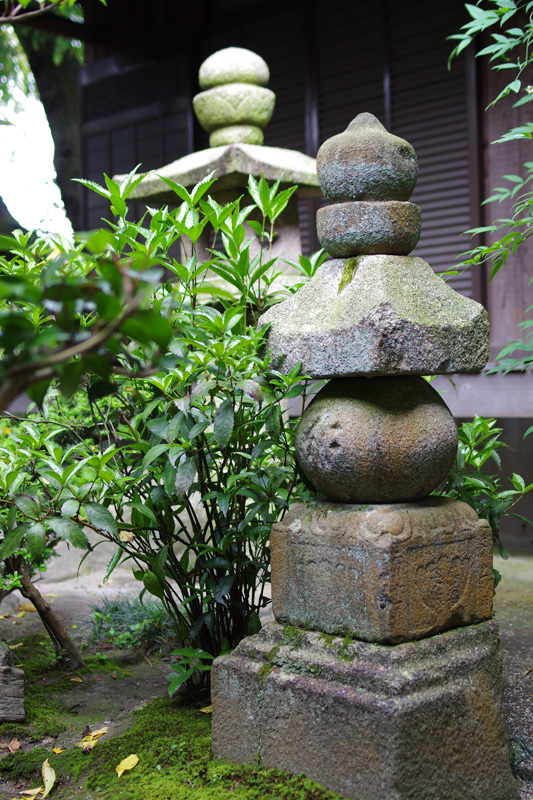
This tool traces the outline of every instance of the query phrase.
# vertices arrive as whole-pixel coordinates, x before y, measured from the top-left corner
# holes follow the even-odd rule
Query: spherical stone
[[[317,172],[321,188],[326,199],[332,203],[354,200],[408,200],[415,186],[418,174],[417,158],[413,147],[406,141],[389,133],[373,114],[364,113],[358,115],[343,133],[334,136],[324,142],[317,154]]]
[[[243,83],[233,83],[216,87],[200,93],[193,98],[193,106],[197,117],[204,130],[211,132],[219,128],[241,124],[253,125],[264,128],[270,120],[275,106],[275,94],[270,90],[266,88]]]
[[[248,49],[236,47],[229,47],[216,52],[206,59],[202,64],[199,71],[199,85],[204,90],[212,87],[235,82],[263,85],[267,84],[270,76],[268,66],[262,57]]]
[[[371,202],[363,201],[340,203],[319,209],[317,213],[317,234],[321,245],[332,257],[347,257],[368,254],[408,255],[418,242],[420,236],[421,220],[420,208],[413,203],[398,201]]]
[[[259,127],[252,125],[233,125],[217,129],[210,134],[209,143],[211,147],[222,146],[232,144],[246,144],[263,145],[264,137],[263,131]]]
[[[445,477],[452,465],[457,452],[458,434],[452,415],[438,393],[421,377],[388,377],[334,379],[321,390],[304,413],[296,431],[295,446],[300,465],[310,482],[329,499],[345,503],[385,503],[417,500],[430,494]]]

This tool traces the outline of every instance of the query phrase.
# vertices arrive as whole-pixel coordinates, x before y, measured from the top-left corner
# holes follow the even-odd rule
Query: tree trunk
[[[28,574],[24,572],[21,578],[22,587],[20,588],[21,594],[33,603],[54,645],[58,657],[67,659],[74,670],[85,666],[83,659],[67,631],[62,623],[55,614],[51,607],[43,597],[39,591],[32,583]]]
[[[20,25],[16,27],[16,33],[25,52],[36,83],[39,95],[45,110],[55,146],[54,164],[57,175],[57,181],[67,214],[75,231],[80,229],[80,211],[79,186],[71,180],[80,176],[80,163],[78,103],[78,89],[77,80],[79,64],[73,48],[66,49],[58,66],[54,65],[54,55],[56,51],[55,36]]]

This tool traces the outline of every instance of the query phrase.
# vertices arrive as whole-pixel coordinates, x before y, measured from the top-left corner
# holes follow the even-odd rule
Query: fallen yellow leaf
[[[212,713],[212,706],[210,705],[200,709],[199,710],[201,713],[210,714]]]
[[[78,625],[76,624],[72,624],[74,625],[71,625],[72,630],[73,629],[77,629]]]
[[[59,596],[58,594],[50,593],[51,594],[47,594],[43,595],[43,597],[48,598],[54,598]]]
[[[10,618],[11,615],[8,613],[4,613],[6,614],[0,614],[0,618],[1,620],[5,620],[9,618]]]
[[[9,645],[9,649],[11,650],[15,650],[22,646],[23,644],[23,642],[22,642],[11,645]]]
[[[15,615],[14,615],[16,619],[20,619],[20,618],[24,617],[26,612],[24,611],[22,611]]]
[[[139,760],[137,754],[132,754],[124,759],[116,768],[117,774],[119,778],[125,771],[133,769],[137,764]]]
[[[70,680],[73,682],[83,682],[83,679],[82,679],[78,677],[72,677]]]
[[[55,783],[56,774],[54,769],[50,766],[48,758],[43,762],[42,769],[42,774],[44,782],[44,791],[42,796],[42,800],[48,796]]]
[[[54,746],[53,751],[55,754],[59,754],[65,751],[65,748],[55,747]]]
[[[95,745],[100,737],[107,733],[108,729],[106,726],[91,733],[89,733],[75,746],[80,747],[86,752],[90,751]]]
[[[21,794],[25,796],[26,797],[36,797],[36,795],[45,790],[42,786],[35,789],[22,791]]]
[[[27,602],[26,602],[18,605],[17,605],[15,610],[19,611],[30,612],[36,612],[37,610],[33,603]]]

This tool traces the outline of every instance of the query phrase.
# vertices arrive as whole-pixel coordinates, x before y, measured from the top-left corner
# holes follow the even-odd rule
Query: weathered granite
[[[332,380],[322,388],[302,415],[295,435],[295,450],[302,470],[316,489],[330,499],[343,503],[365,503],[402,502],[426,497],[444,480],[455,460],[458,441],[457,427],[449,410],[439,394],[421,377],[387,376],[370,378],[343,378]]]
[[[489,352],[487,312],[480,304],[455,292],[421,258],[406,256],[368,255],[346,260],[338,259],[327,262],[318,269],[314,277],[293,296],[268,310],[259,320],[260,327],[270,324],[266,345],[278,359],[280,370],[285,374],[301,363],[302,374],[317,378],[409,374],[428,375],[479,371],[486,365]]]
[[[24,699],[24,674],[23,670],[15,668],[13,657],[8,645],[5,641],[0,640],[0,722],[23,722],[25,718]]]
[[[322,144],[317,155],[317,169],[320,185],[326,199],[331,203],[344,202],[354,200],[395,200],[404,201],[408,200],[415,186],[418,174],[417,158],[413,147],[406,141],[389,133],[376,117],[368,113],[362,113],[355,117],[344,132],[332,137]]]
[[[493,587],[492,558],[493,543],[490,525],[464,503],[446,498],[432,497],[415,503],[354,505],[319,502],[292,505],[282,522],[275,524],[271,532],[272,597],[274,615],[278,622],[382,644],[394,644],[423,638],[451,628],[478,623],[492,618]]]
[[[232,654],[215,659],[212,671],[212,747],[214,756],[232,761],[250,763],[306,774],[342,796],[356,800],[517,800],[518,792],[510,770],[507,733],[502,705],[501,656],[496,622],[490,621],[392,647],[330,637],[272,623],[255,636],[243,640]]]
[[[417,244],[420,236],[421,222],[420,208],[413,203],[396,201],[378,202],[355,201],[327,206],[317,210],[317,234],[321,245],[332,257],[347,257],[365,254],[381,254],[408,255]]]
[[[173,191],[167,186],[161,178],[169,179],[188,188],[193,187],[213,172],[217,178],[216,193],[245,188],[250,174],[259,177],[262,173],[268,181],[280,180],[283,186],[291,186],[298,184],[298,197],[314,197],[320,195],[315,159],[300,152],[287,149],[249,144],[231,144],[223,146],[210,148],[190,154],[147,174],[130,195],[131,199],[139,199],[150,203],[175,205],[182,203]],[[120,180],[125,176],[117,176],[115,180]]]
[[[268,65],[262,57],[246,48],[234,47],[229,47],[220,50],[208,57],[202,64],[199,71],[199,84],[202,90],[206,90],[216,86],[234,82],[247,83],[259,85],[266,85],[270,77]]]

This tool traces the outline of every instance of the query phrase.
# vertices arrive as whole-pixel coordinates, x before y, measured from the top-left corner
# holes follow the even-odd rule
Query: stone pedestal
[[[461,628],[414,642],[387,647],[271,623],[255,636],[245,639],[232,654],[215,660],[212,674],[213,728],[213,754],[223,759],[304,773],[346,798],[357,800],[513,800],[519,796],[510,771],[505,722],[502,709],[501,669],[498,630],[494,621]]]
[[[365,641],[392,644],[421,638],[454,627],[474,624],[492,618],[493,583],[492,568],[492,536],[489,524],[464,503],[445,498],[432,497],[413,503],[362,506],[321,502],[292,505],[283,522],[272,526],[271,541],[273,611],[278,622],[334,634],[349,635]]]

